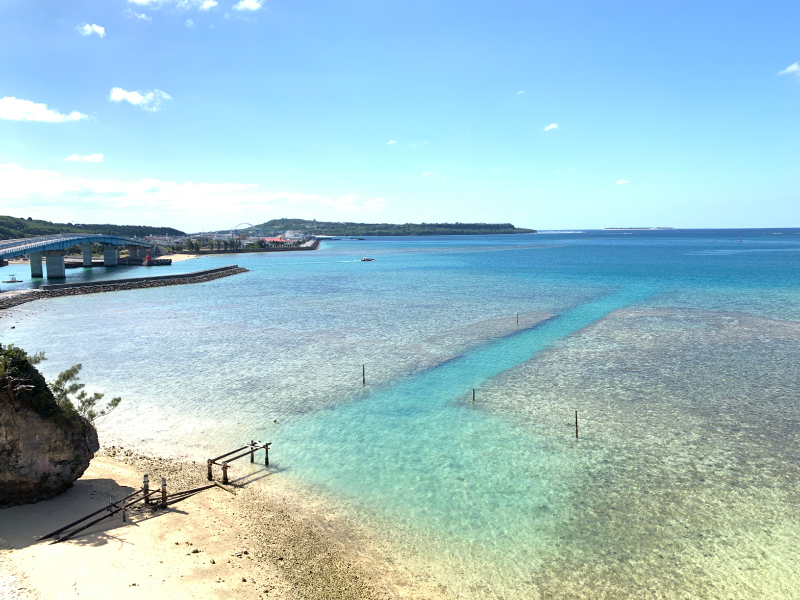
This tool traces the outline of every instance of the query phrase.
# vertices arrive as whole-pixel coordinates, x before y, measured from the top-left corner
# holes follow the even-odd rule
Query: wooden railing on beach
[[[265,450],[265,466],[269,466],[269,447],[272,443],[264,443],[252,441],[247,445],[224,454],[215,458],[207,460],[207,477],[209,481],[213,481],[213,475],[212,466],[216,465],[222,468],[223,477],[222,484],[228,484],[228,473],[229,463],[245,456],[250,455],[250,462],[254,464],[254,455],[257,450]],[[221,459],[237,453],[245,450],[245,451],[222,462],[217,462]]]

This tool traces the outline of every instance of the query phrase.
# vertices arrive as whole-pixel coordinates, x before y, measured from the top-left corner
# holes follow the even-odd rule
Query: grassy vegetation
[[[184,235],[184,232],[168,227],[136,226],[127,225],[54,223],[49,221],[18,218],[7,216],[0,216],[0,239],[14,239],[66,233],[83,233],[117,235],[132,237],[136,236],[141,237],[148,235],[166,235],[175,236]]]
[[[269,231],[303,230],[311,234],[338,236],[413,236],[436,235],[479,235],[502,234],[536,233],[536,230],[519,228],[509,223],[488,224],[484,223],[419,223],[394,224],[384,223],[376,224],[345,222],[329,222],[300,219],[274,219],[255,227]]]

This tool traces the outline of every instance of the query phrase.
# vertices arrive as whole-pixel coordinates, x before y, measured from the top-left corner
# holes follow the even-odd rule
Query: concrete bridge
[[[139,239],[114,235],[92,234],[61,234],[13,240],[0,240],[0,260],[26,255],[30,255],[31,278],[43,278],[42,258],[45,260],[47,279],[65,279],[64,258],[69,248],[80,244],[83,254],[83,267],[92,267],[91,247],[93,243],[100,244],[103,250],[104,266],[117,266],[120,246],[127,247],[132,258],[144,257],[145,250],[154,248],[154,244]]]

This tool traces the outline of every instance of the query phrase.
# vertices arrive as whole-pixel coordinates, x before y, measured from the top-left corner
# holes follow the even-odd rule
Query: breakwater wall
[[[225,267],[181,274],[114,280],[109,280],[68,284],[54,284],[41,286],[38,290],[6,296],[0,296],[0,310],[6,309],[39,299],[67,296],[109,292],[205,282],[249,271],[236,265],[231,265]]]

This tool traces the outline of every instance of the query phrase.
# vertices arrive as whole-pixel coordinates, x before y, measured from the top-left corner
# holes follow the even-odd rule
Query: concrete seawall
[[[38,289],[6,296],[0,295],[0,310],[10,308],[28,302],[40,299],[74,295],[78,295],[119,291],[196,283],[200,283],[249,271],[236,265],[182,274],[138,278],[66,284],[43,285]]]

